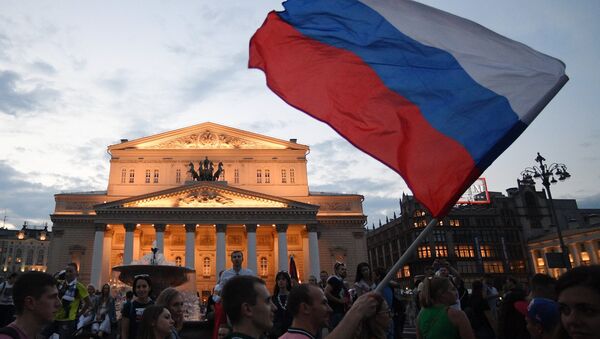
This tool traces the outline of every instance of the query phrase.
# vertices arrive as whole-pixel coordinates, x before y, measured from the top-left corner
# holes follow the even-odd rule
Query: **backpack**
[[[1,328],[0,329],[0,334],[8,335],[10,337],[14,339],[19,339],[20,337],[19,332],[18,334],[17,330],[12,327],[8,326],[5,327]]]

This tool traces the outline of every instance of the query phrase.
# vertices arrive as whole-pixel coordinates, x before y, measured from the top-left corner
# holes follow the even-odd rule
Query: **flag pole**
[[[416,252],[416,247],[420,244],[422,240],[428,236],[434,228],[434,227],[438,222],[438,218],[433,218],[418,236],[394,265],[389,271],[376,288],[374,292],[381,294],[384,287],[389,283],[392,278],[399,270],[402,266],[408,259],[411,256]]]

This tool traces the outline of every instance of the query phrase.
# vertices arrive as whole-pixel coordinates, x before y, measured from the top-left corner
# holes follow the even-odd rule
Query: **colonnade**
[[[105,232],[107,231],[107,223],[95,223],[94,243],[92,259],[91,283],[101,287],[102,271],[106,268],[104,256],[110,255],[110,253],[104,253]],[[310,274],[318,277],[320,270],[317,224],[310,224],[306,226],[308,234],[308,247],[309,269]],[[288,224],[276,224],[278,271],[288,270],[288,251],[287,236]],[[196,235],[197,223],[185,224],[185,266],[191,269],[195,269],[196,244]],[[245,227],[247,238],[247,256],[245,262],[250,270],[257,273],[257,240],[256,236],[257,224],[247,223]],[[226,236],[227,224],[215,224],[216,234],[216,273],[225,269],[227,257],[226,248]],[[123,264],[127,265],[132,263],[134,255],[134,233],[137,223],[124,223],[125,232],[124,243]],[[167,225],[163,223],[155,223],[154,228],[156,233],[155,240],[159,252],[164,253],[164,233]]]

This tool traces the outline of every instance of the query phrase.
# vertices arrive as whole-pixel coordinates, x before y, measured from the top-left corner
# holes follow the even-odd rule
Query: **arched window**
[[[204,257],[203,262],[203,275],[206,276],[210,276],[211,272],[211,259],[208,257]]]
[[[181,183],[181,169],[176,169],[176,183]]]
[[[179,256],[178,255],[175,259],[175,263],[177,267],[178,266],[181,267],[182,265],[182,258]]]
[[[19,263],[22,261],[22,248],[21,250],[20,248],[16,250],[15,257],[16,257],[15,260],[18,264]]]
[[[260,260],[260,275],[263,276],[267,276],[268,274],[268,261],[266,257],[261,257]]]
[[[36,265],[43,265],[44,260],[44,256],[45,254],[43,249],[41,249],[38,251],[37,262],[36,260]]]
[[[126,183],[127,170],[124,167],[121,171],[121,183]]]
[[[265,169],[265,183],[270,183],[270,171],[269,169]]]
[[[145,183],[150,183],[150,181],[151,173],[149,169],[146,169],[145,172]]]
[[[33,257],[34,253],[33,249],[29,249],[27,252],[26,266],[27,265],[33,265]]]

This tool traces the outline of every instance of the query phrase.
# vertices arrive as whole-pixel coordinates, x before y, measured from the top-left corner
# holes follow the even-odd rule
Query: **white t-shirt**
[[[219,282],[220,287],[223,288],[224,285],[228,280],[237,275],[242,275],[253,276],[255,275],[253,271],[249,269],[247,269],[241,268],[239,272],[236,272],[233,268],[223,272],[221,275]]]

